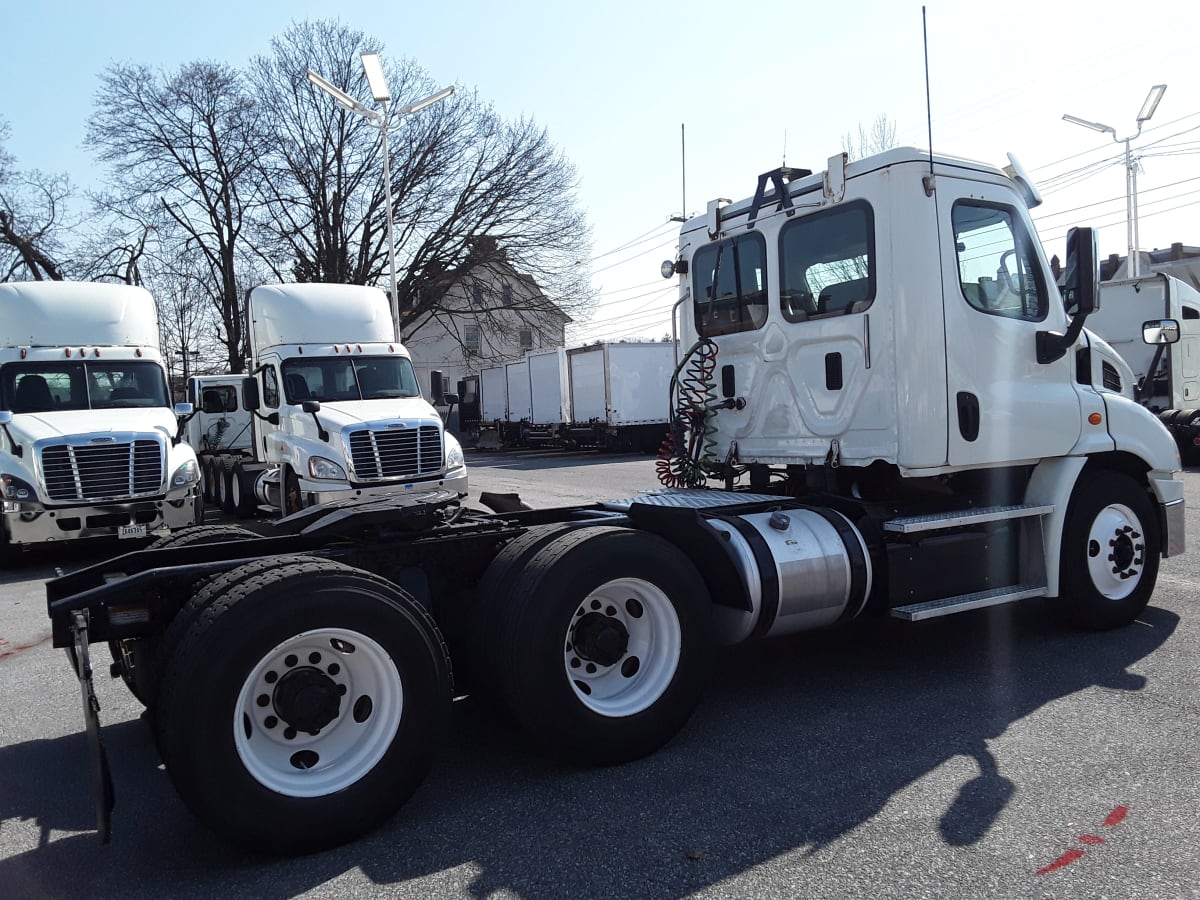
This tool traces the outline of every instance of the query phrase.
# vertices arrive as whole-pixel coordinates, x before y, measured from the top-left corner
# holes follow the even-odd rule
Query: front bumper
[[[123,525],[145,525],[147,534],[172,530],[194,524],[197,520],[197,487],[190,487],[186,492],[163,499],[157,499],[88,505],[46,507],[40,504],[5,501],[3,505],[4,524],[11,544],[35,544],[101,537],[117,537]]]
[[[406,481],[359,487],[343,484],[332,485],[328,482],[305,479],[300,479],[300,489],[305,498],[305,506],[311,506],[349,498],[404,494],[417,495],[427,492],[440,490],[456,492],[460,497],[466,496],[468,488],[468,476],[465,467],[450,471],[446,477],[415,481]]]
[[[1186,548],[1185,531],[1185,502],[1182,482],[1169,475],[1159,477],[1152,473],[1149,479],[1151,487],[1159,503],[1163,553],[1163,557],[1172,557],[1184,553]]]

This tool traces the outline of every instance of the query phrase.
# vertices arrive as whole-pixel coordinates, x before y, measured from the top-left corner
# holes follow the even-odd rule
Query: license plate
[[[119,539],[138,538],[143,538],[147,536],[147,526],[144,524],[128,524],[119,526],[118,535]]]

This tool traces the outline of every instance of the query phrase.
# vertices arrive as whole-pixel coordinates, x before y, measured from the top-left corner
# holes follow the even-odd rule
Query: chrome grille
[[[414,428],[364,429],[350,432],[348,439],[354,472],[358,480],[365,481],[400,479],[436,473],[442,468],[442,452],[441,429],[434,425],[424,425]]]
[[[137,440],[132,442],[86,445],[64,444],[41,447],[41,465],[49,499],[59,501],[104,500],[156,494],[163,489],[163,449],[159,442],[152,440]]]

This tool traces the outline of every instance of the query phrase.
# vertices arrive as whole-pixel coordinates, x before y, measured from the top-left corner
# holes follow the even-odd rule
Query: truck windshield
[[[144,407],[169,407],[166,384],[162,368],[157,363],[149,361],[64,361],[60,362],[11,362],[0,368],[0,407],[16,413],[30,413],[72,410]]]
[[[281,365],[287,403],[298,404],[306,400],[316,400],[320,402],[420,397],[415,371],[410,361],[405,357],[344,356],[340,357],[318,357],[288,360]]]

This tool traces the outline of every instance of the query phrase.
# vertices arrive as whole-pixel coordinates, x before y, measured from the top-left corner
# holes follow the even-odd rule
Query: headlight
[[[5,499],[25,502],[37,500],[37,492],[29,483],[15,476],[3,473],[0,477],[0,485]]]
[[[446,453],[445,456],[447,469],[453,469],[465,466],[465,457],[463,449],[459,441],[449,432],[444,432]]]
[[[195,460],[189,460],[177,468],[174,473],[171,480],[171,486],[176,488],[185,486],[199,481],[200,476],[198,467]]]
[[[315,479],[328,480],[348,480],[343,467],[334,461],[320,457],[312,457],[309,461],[308,468],[310,476]]]

